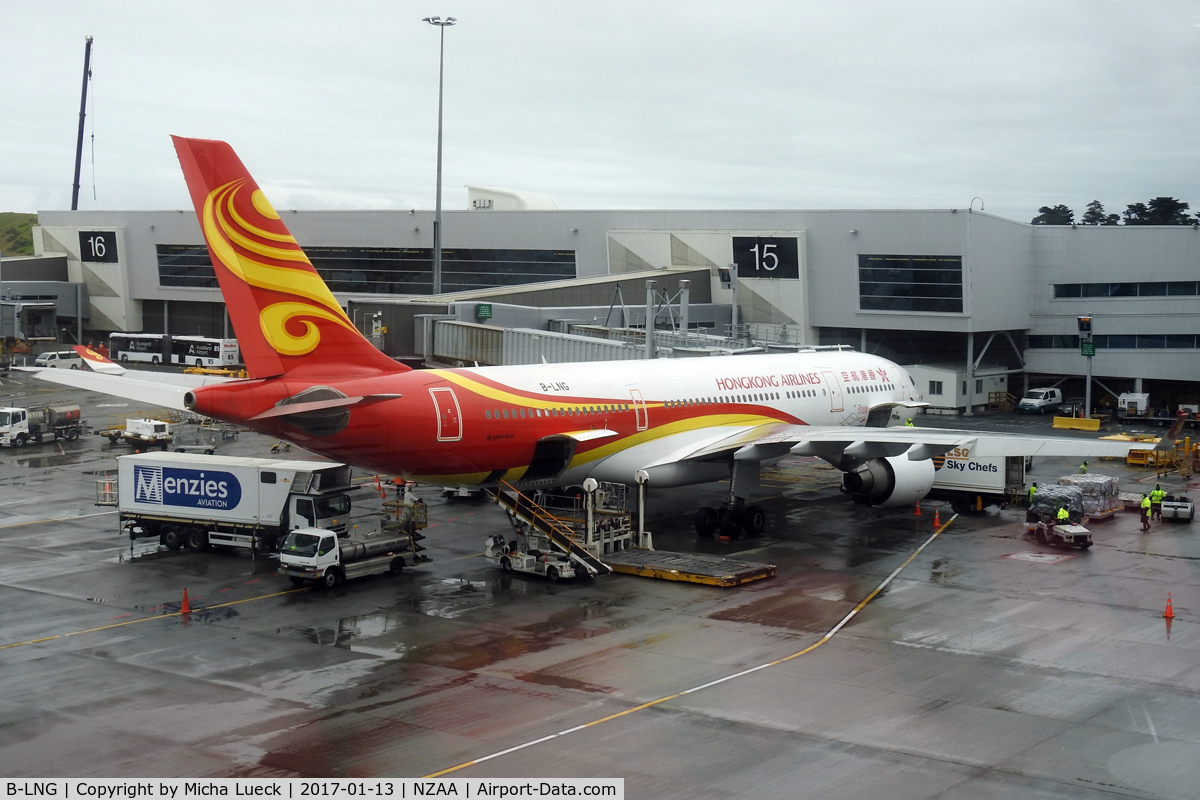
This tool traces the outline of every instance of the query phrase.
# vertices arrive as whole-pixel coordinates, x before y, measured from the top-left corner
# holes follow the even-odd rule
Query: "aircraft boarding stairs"
[[[491,493],[495,502],[517,519],[527,524],[535,531],[549,540],[551,546],[567,555],[572,561],[581,566],[593,575],[608,575],[614,570],[594,556],[576,541],[573,532],[545,509],[507,483],[502,481]]]

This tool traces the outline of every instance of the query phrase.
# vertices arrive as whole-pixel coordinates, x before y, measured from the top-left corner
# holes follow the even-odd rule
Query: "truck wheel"
[[[195,362],[195,366],[199,368],[200,368],[204,367],[203,362],[201,359],[196,359]]]
[[[546,573],[547,578],[552,582],[559,582],[560,576],[558,569],[554,567],[548,567]]]
[[[169,445],[169,441],[164,441],[160,443],[160,450],[164,451],[168,450]]]
[[[340,571],[335,567],[331,567],[326,570],[321,579],[321,584],[322,588],[327,589],[337,588],[342,582],[342,577]]]
[[[153,356],[150,362],[154,365],[158,365],[160,362],[160,360],[158,356]]]
[[[72,429],[67,432],[66,438],[71,441],[77,440],[79,436],[79,429]]]
[[[718,516],[716,511],[710,507],[701,507],[697,512],[695,520],[695,528],[698,536],[702,538],[711,538],[716,530],[718,522]]]
[[[389,573],[394,576],[399,575],[403,572],[405,565],[404,559],[401,557],[394,557],[390,563],[389,569]]]
[[[509,558],[503,557],[500,562],[501,567],[503,571],[508,572],[512,572],[513,570],[512,564]]]
[[[24,434],[20,434],[13,440],[12,446],[18,448],[23,447],[26,443],[26,438]]]
[[[955,515],[967,515],[974,509],[968,497],[961,494],[956,494],[951,497],[950,502],[951,509]]]
[[[754,536],[760,535],[765,528],[765,513],[763,509],[756,505],[751,505],[745,509],[743,519],[743,527],[747,535]]]
[[[1085,550],[1089,549],[1092,545],[1094,543],[1090,542],[1085,542],[1080,544],[1080,548],[1081,550]]]
[[[193,527],[187,529],[184,533],[184,540],[188,549],[194,552],[199,552],[208,548],[208,539],[206,531]]]
[[[1047,545],[1047,538],[1044,530],[1039,527],[1035,533],[1035,538],[1038,544],[1043,545]]]
[[[164,545],[172,550],[179,550],[184,543],[184,537],[181,531],[174,526],[163,526],[161,534],[161,540]]]
[[[294,576],[290,576],[289,578],[291,582],[294,586],[301,586],[305,584],[305,579],[300,577]]]

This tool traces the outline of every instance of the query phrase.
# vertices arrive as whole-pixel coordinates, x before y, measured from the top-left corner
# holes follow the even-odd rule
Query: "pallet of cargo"
[[[735,586],[776,575],[777,569],[776,565],[704,554],[638,549],[630,549],[602,555],[605,563],[615,572],[667,580],[690,582],[725,587]]]

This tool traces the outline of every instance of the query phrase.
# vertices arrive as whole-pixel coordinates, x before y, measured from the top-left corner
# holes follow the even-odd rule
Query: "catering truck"
[[[978,511],[989,505],[1005,506],[1021,499],[1025,492],[1025,461],[1023,457],[974,457],[968,447],[958,447],[948,452],[945,456],[934,459],[935,477],[929,497],[949,501],[954,512],[960,514]]]
[[[212,546],[240,547],[255,551],[274,550],[280,536],[294,529],[316,527],[345,534],[351,507],[351,468],[344,464],[320,461],[281,460],[186,453],[163,452],[127,455],[118,458],[118,506],[121,527],[134,539],[156,536],[161,544],[173,550],[184,546],[196,552]]]
[[[79,405],[53,405],[27,408],[13,407],[0,407],[0,445],[21,447],[30,442],[54,441],[60,438],[71,440],[77,439],[83,429]]]

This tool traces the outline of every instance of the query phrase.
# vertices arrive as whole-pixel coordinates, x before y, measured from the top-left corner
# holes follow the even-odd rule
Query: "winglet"
[[[248,372],[255,379],[309,371],[323,376],[408,371],[407,367],[382,354],[356,329],[232,148],[223,141],[172,137]]]
[[[1155,446],[1154,450],[1159,451],[1174,449],[1176,446],[1176,441],[1180,431],[1185,423],[1189,419],[1187,412],[1179,412],[1175,421]]]

